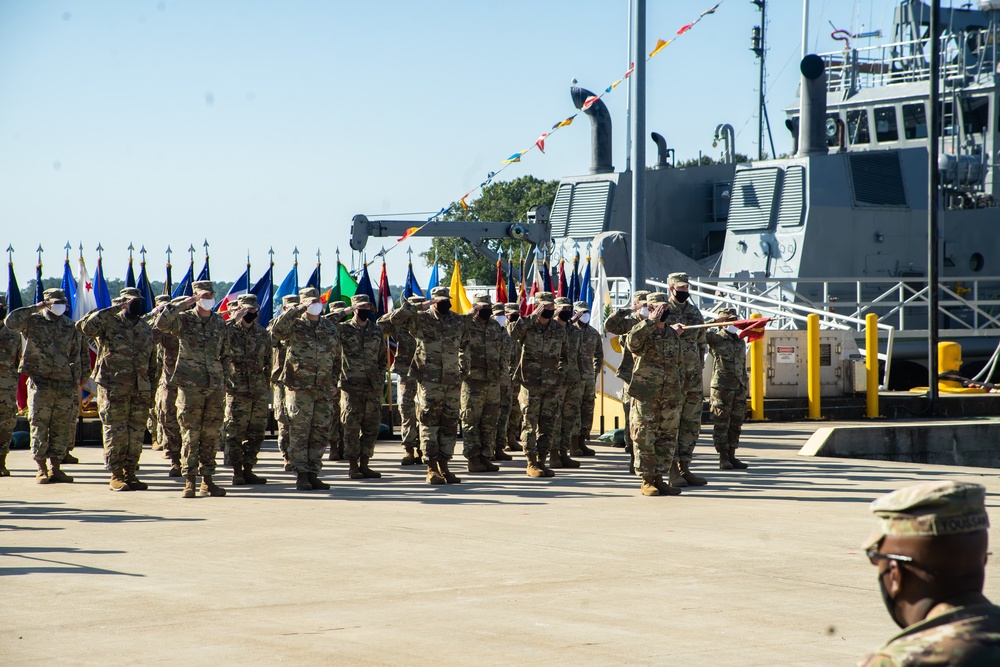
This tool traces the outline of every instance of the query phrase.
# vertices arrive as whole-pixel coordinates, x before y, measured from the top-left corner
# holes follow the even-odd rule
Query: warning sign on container
[[[796,347],[792,346],[778,346],[776,349],[776,363],[796,363]]]

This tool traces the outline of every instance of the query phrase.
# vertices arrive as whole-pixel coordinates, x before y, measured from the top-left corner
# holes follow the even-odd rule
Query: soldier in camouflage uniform
[[[603,338],[590,324],[590,308],[586,302],[580,300],[574,304],[574,322],[581,332],[580,351],[582,382],[580,402],[580,424],[577,437],[572,444],[571,454],[581,456],[595,456],[596,452],[587,446],[593,423],[598,378],[603,370],[604,359]]]
[[[6,295],[0,294],[0,477],[11,476],[5,464],[18,412],[16,401],[17,386],[19,378],[18,366],[22,349],[22,340],[20,335],[1,324],[8,313]]]
[[[631,307],[619,309],[609,317],[605,323],[605,330],[609,333],[619,336],[622,353],[622,358],[615,376],[622,380],[623,385],[622,396],[622,403],[625,421],[624,429],[625,449],[629,456],[629,474],[635,474],[635,453],[634,444],[631,437],[630,416],[630,401],[628,390],[634,364],[633,356],[626,343],[626,336],[633,327],[648,318],[649,311],[646,305],[646,298],[650,291],[638,290],[633,293],[633,302]]]
[[[7,328],[24,336],[25,341],[19,372],[28,376],[28,405],[32,454],[37,466],[36,481],[41,484],[73,482],[72,478],[61,471],[60,466],[75,437],[82,385],[89,376],[89,354],[86,340],[66,314],[67,302],[62,289],[53,288],[44,291],[42,302],[14,310],[7,315],[5,322]],[[46,465],[46,458],[52,471]]]
[[[287,473],[295,470],[288,458],[288,450],[289,438],[287,414],[285,410],[285,389],[280,379],[285,359],[285,345],[275,337],[272,330],[275,319],[269,323],[267,331],[269,335],[272,353],[270,378],[272,391],[271,396],[272,407],[278,427],[278,447],[284,463],[284,469]],[[282,296],[282,313],[286,312],[288,308],[299,303],[298,294]]]
[[[156,306],[170,302],[170,296],[165,294],[155,296],[154,309],[143,315],[141,319],[150,326],[155,344],[156,358],[156,377],[153,389],[153,398],[149,411],[146,427],[150,434],[152,443],[150,448],[154,451],[160,451],[164,450],[163,434],[159,424],[157,396],[159,392],[159,385],[163,372],[163,365],[161,357],[161,347],[160,343],[163,333],[152,328],[153,321],[158,313]]]
[[[554,302],[556,310],[554,322],[565,328],[567,362],[562,382],[558,390],[558,409],[555,432],[550,454],[550,468],[579,468],[581,463],[571,458],[570,451],[576,440],[580,426],[580,404],[582,396],[582,380],[580,346],[583,335],[573,320],[572,301],[566,297],[557,297]]]
[[[554,440],[557,434],[557,419],[560,413],[559,392],[568,363],[565,325],[554,322],[555,306],[553,295],[549,292],[538,292],[535,297],[535,306],[532,316],[519,319],[511,331],[511,337],[522,346],[517,371],[521,384],[519,399],[523,416],[523,436],[527,461],[526,474],[531,477],[551,477],[556,474],[546,464],[550,449],[559,445]]]
[[[341,416],[341,405],[342,393],[338,385],[333,389],[333,420],[331,428],[328,461],[340,461],[346,458],[345,450],[346,436]],[[353,311],[348,306],[345,301],[339,300],[328,304],[328,313],[324,316],[331,322],[338,325],[352,316]]]
[[[511,363],[515,363],[514,358],[516,346],[506,329],[507,318],[506,313],[506,306],[512,306],[516,308],[517,304],[494,303],[492,307],[493,318],[502,329],[499,383],[500,397],[500,403],[493,454],[493,461],[509,461],[513,458],[504,451],[508,433],[513,401],[511,374]]]
[[[257,321],[260,306],[255,294],[243,294],[238,297],[235,308],[230,307],[227,323],[227,370],[225,415],[223,425],[223,440],[226,464],[233,468],[233,485],[247,485],[265,484],[267,480],[251,472],[263,444],[268,414],[268,390],[271,356],[269,334]]]
[[[151,326],[141,319],[144,303],[141,293],[135,287],[127,287],[119,294],[124,301],[121,305],[94,311],[81,322],[80,329],[84,335],[96,340],[99,353],[94,369],[99,413],[103,426],[104,451],[106,463],[111,472],[109,486],[112,491],[130,491],[145,490],[149,487],[135,476],[141,453],[145,428],[156,380],[156,348]]]
[[[225,387],[228,362],[226,358],[226,326],[220,315],[212,311],[215,305],[213,284],[208,280],[192,282],[193,296],[177,298],[166,304],[154,320],[154,328],[178,337],[178,355],[168,381],[177,387],[176,407],[181,436],[181,473],[187,479],[182,496],[190,499],[196,496],[195,486],[199,473],[203,480],[198,495],[220,497],[227,493],[212,480],[216,466],[216,455],[225,408]]]
[[[707,329],[706,338],[715,363],[711,386],[710,410],[713,418],[713,441],[719,456],[719,466],[721,470],[746,469],[749,465],[736,458],[735,452],[739,445],[739,439],[747,408],[748,376],[746,368],[746,344],[735,327]],[[737,317],[735,309],[727,308],[719,311],[716,321],[735,321]]]
[[[357,294],[352,297],[352,306],[348,311],[354,316],[340,324],[339,329],[342,358],[339,386],[341,391],[340,412],[344,433],[345,455],[349,461],[348,475],[351,479],[380,478],[381,474],[371,469],[368,464],[373,454],[381,422],[381,409],[387,363],[387,346],[381,330],[373,317],[377,315],[367,294]]]
[[[391,337],[396,344],[396,348],[391,368],[398,378],[398,407],[400,414],[402,444],[405,454],[400,464],[406,466],[420,463],[422,456],[420,449],[419,436],[415,400],[417,389],[417,379],[409,373],[416,347],[416,340],[405,330],[392,324],[388,313],[379,318],[378,323],[383,333]],[[411,305],[420,306],[425,302],[422,296],[411,296],[407,300]]]
[[[299,291],[300,303],[287,309],[273,324],[272,333],[285,347],[285,359],[281,377],[285,390],[285,405],[289,426],[289,458],[297,473],[296,490],[326,490],[330,487],[317,477],[322,468],[323,454],[329,440],[334,412],[332,395],[341,375],[341,347],[339,338],[338,325],[321,316],[323,307],[318,290],[310,286]]]
[[[517,369],[520,357],[521,345],[512,339],[513,343],[510,360],[511,390],[511,408],[507,423],[506,444],[507,451],[516,452],[524,451],[519,442],[522,429],[522,413],[518,397],[521,387]],[[519,303],[509,303],[504,305],[504,313],[506,320],[504,327],[509,336],[520,317]],[[504,439],[498,439],[498,442],[504,442]]]
[[[670,484],[677,486],[704,486],[708,481],[690,471],[694,448],[700,434],[704,400],[704,392],[702,375],[707,347],[705,329],[690,329],[681,334],[684,400],[682,407],[677,440],[678,444],[675,464],[670,471]],[[668,326],[679,322],[686,327],[703,324],[704,320],[698,307],[689,302],[689,276],[683,273],[673,273],[668,276],[668,284],[670,295],[670,305],[667,321]]]
[[[491,462],[494,451],[501,398],[501,385],[503,338],[506,334],[492,316],[492,304],[487,294],[474,296],[472,311],[465,316],[466,326],[462,337],[459,354],[459,364],[462,377],[460,400],[460,415],[464,444],[463,453],[467,460],[469,472],[498,472],[500,467]]]
[[[892,619],[903,630],[877,651],[858,662],[858,667],[895,667],[940,666],[974,667],[1000,665],[1000,608],[982,595],[989,542],[989,521],[985,506],[985,488],[979,484],[933,481],[904,487],[871,503],[871,511],[880,518],[881,528],[862,545],[871,563],[878,568],[878,580],[883,600]]]
[[[465,318],[451,311],[450,289],[440,286],[432,289],[429,300],[419,307],[406,302],[390,314],[390,323],[410,332],[416,341],[416,348],[410,369],[419,384],[416,400],[420,442],[428,468],[426,480],[428,484],[461,483],[460,479],[448,469],[448,462],[453,456],[457,437],[462,378],[459,366],[459,348],[466,325]]]
[[[157,305],[152,312],[149,322],[153,329],[154,339],[157,343],[158,381],[154,397],[157,422],[157,441],[163,446],[163,456],[171,461],[168,477],[181,477],[181,438],[180,427],[177,416],[177,386],[171,379],[176,365],[179,343],[177,337],[153,326],[155,319],[171,299],[166,295],[157,296]]]
[[[662,477],[671,467],[677,446],[676,435],[682,401],[682,380],[681,345],[678,334],[683,328],[681,324],[667,325],[668,295],[661,293],[651,293],[646,298],[647,307],[653,309],[648,319],[634,326],[627,338],[627,345],[634,357],[634,366],[629,384],[630,408],[630,424],[636,455],[636,474],[642,478],[641,491],[643,496],[677,495],[681,490],[666,483]]]

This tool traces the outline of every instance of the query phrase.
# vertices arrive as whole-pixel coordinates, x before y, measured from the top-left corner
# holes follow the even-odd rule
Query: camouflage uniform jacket
[[[683,364],[686,372],[692,374],[700,374],[704,365],[704,357],[707,351],[706,330],[702,328],[683,332],[680,337]],[[675,323],[680,323],[686,326],[704,324],[704,319],[699,309],[691,302],[679,303],[672,296],[669,301],[666,323],[668,327]]]
[[[156,349],[152,330],[148,323],[141,319],[131,322],[117,305],[89,313],[81,323],[80,329],[84,335],[96,340],[99,353],[94,368],[94,381],[103,387],[150,392],[156,387]]]
[[[878,651],[861,660],[857,667],[875,667],[960,666],[1000,665],[1000,607],[990,604],[983,604],[957,607],[941,603],[937,608],[943,608],[940,612],[906,628],[890,640]]]
[[[504,327],[511,341],[512,345],[510,352],[508,365],[509,369],[509,375],[511,380],[512,386],[519,386],[520,381],[517,375],[519,362],[521,351],[521,346],[519,342],[513,339],[512,334],[516,322],[512,322],[508,320]]]
[[[593,327],[588,325],[579,330],[581,334],[580,348],[581,370],[584,380],[588,383],[595,382],[600,375],[604,361],[603,338]]]
[[[226,324],[228,333],[226,342],[227,378],[226,389],[227,393],[241,395],[259,395],[268,391],[271,357],[270,336],[265,329],[255,322],[249,327],[245,327],[240,321],[229,319]]]
[[[605,329],[610,333],[621,337],[622,359],[615,375],[625,382],[629,382],[633,371],[634,363],[632,352],[628,349],[626,337],[633,327],[647,320],[636,315],[628,308],[618,310],[608,318],[605,324]]]
[[[564,326],[566,333],[566,345],[567,361],[565,374],[563,379],[565,383],[580,383],[588,369],[583,369],[583,361],[580,353],[582,337],[582,333],[578,327],[573,324],[568,323]]]
[[[280,376],[283,368],[285,357],[285,345],[273,333],[273,325],[276,320],[272,320],[269,324],[267,329],[270,340],[271,350],[271,366],[270,379],[272,383],[280,383]]]
[[[568,354],[566,338],[566,327],[551,321],[544,325],[536,317],[522,317],[515,324],[511,332],[511,337],[522,345],[516,373],[521,385],[529,389],[556,388],[562,383],[568,364]]]
[[[4,326],[0,322],[0,391],[7,391],[16,389],[19,377],[18,367],[22,349],[22,340],[20,335]]]
[[[195,307],[182,310],[174,304],[167,304],[154,320],[154,329],[176,336],[178,343],[177,357],[172,369],[164,360],[167,383],[179,387],[222,387],[225,383],[228,364],[224,357],[226,353],[226,324],[218,314],[214,313],[205,318],[200,317]]]
[[[387,364],[387,353],[386,342],[380,328],[375,322],[370,320],[362,324],[350,319],[338,326],[342,353],[342,361],[339,385],[343,388],[368,389],[372,391],[380,391],[385,383],[385,375]]]
[[[681,360],[681,344],[678,336],[669,326],[660,329],[656,323],[648,320],[636,325],[628,335],[627,342],[629,348],[635,357],[635,363],[629,386],[629,395],[640,400],[650,400],[660,397],[680,396],[682,391]]]
[[[465,315],[466,325],[461,341],[459,352],[459,365],[463,379],[496,382],[505,367],[502,362],[504,347],[503,339],[506,335],[501,325],[491,318],[486,322],[473,315]]]
[[[273,323],[272,334],[285,345],[285,357],[280,379],[285,386],[293,390],[309,389],[334,390],[341,376],[341,347],[337,325],[323,317],[315,322],[309,320],[306,312],[307,304],[301,304],[290,308]]]
[[[90,368],[88,346],[84,336],[65,315],[49,319],[45,312],[36,312],[33,305],[11,311],[5,321],[6,328],[24,335],[26,341],[22,353],[19,372],[28,376],[38,385],[78,385],[89,376]]]
[[[431,310],[421,311],[405,301],[401,308],[393,311],[388,317],[391,323],[410,332],[416,340],[416,347],[409,371],[409,375],[419,381],[434,382],[452,386],[461,384],[461,376],[459,364],[459,352],[461,341],[466,325],[464,317],[450,311],[444,317],[438,318]]]
[[[517,351],[517,345],[510,336],[506,327],[501,327],[502,330],[500,352],[500,368],[499,383],[502,391],[505,392],[510,390],[512,386],[512,379],[511,375],[513,366],[516,362],[515,355]]]
[[[397,326],[390,321],[389,313],[379,318],[377,323],[384,334],[390,336],[396,344],[395,354],[390,370],[401,377],[407,375],[416,349],[416,339],[401,327]]]
[[[720,330],[708,329],[706,335],[707,341],[711,352],[715,360],[715,365],[711,385],[713,387],[748,387],[748,376],[746,368],[746,343],[736,335]]]

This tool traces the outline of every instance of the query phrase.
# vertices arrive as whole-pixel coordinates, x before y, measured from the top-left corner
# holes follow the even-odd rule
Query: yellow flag
[[[472,309],[472,305],[467,296],[461,277],[459,261],[456,259],[454,263],[454,267],[451,278],[450,291],[452,306],[452,311],[462,315],[469,313]]]
[[[649,57],[651,58],[658,54],[661,50],[670,44],[672,40],[663,41],[662,39],[658,39],[655,48],[650,52]]]

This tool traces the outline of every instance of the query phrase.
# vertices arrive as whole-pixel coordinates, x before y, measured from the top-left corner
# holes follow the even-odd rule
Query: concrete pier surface
[[[344,462],[328,464],[322,476],[334,486],[329,492],[295,492],[292,475],[281,471],[274,441],[267,441],[259,471],[271,480],[266,486],[232,488],[227,470],[217,476],[230,492],[226,498],[183,499],[159,452],[144,451],[140,477],[152,485],[148,492],[111,493],[98,447],[76,448],[82,464],[66,467],[75,484],[36,485],[29,453],[13,451],[7,460],[14,477],[0,479],[0,586],[5,620],[0,625],[0,665],[259,665],[292,664],[369,665],[851,665],[895,632],[878,593],[875,571],[858,547],[875,526],[867,504],[878,495],[917,481],[955,479],[985,483],[994,525],[1000,525],[1000,470],[798,456],[816,423],[748,424],[739,455],[752,466],[749,471],[719,471],[706,425],[692,467],[711,483],[677,497],[642,498],[621,450],[604,447],[579,470],[559,470],[552,480],[529,479],[519,454],[497,474],[467,474],[458,459],[452,467],[463,479],[462,485],[428,487],[421,467],[401,468],[399,443],[379,443],[372,465],[386,476],[380,480],[348,481]],[[1000,572],[989,564],[986,593],[1000,600]]]

